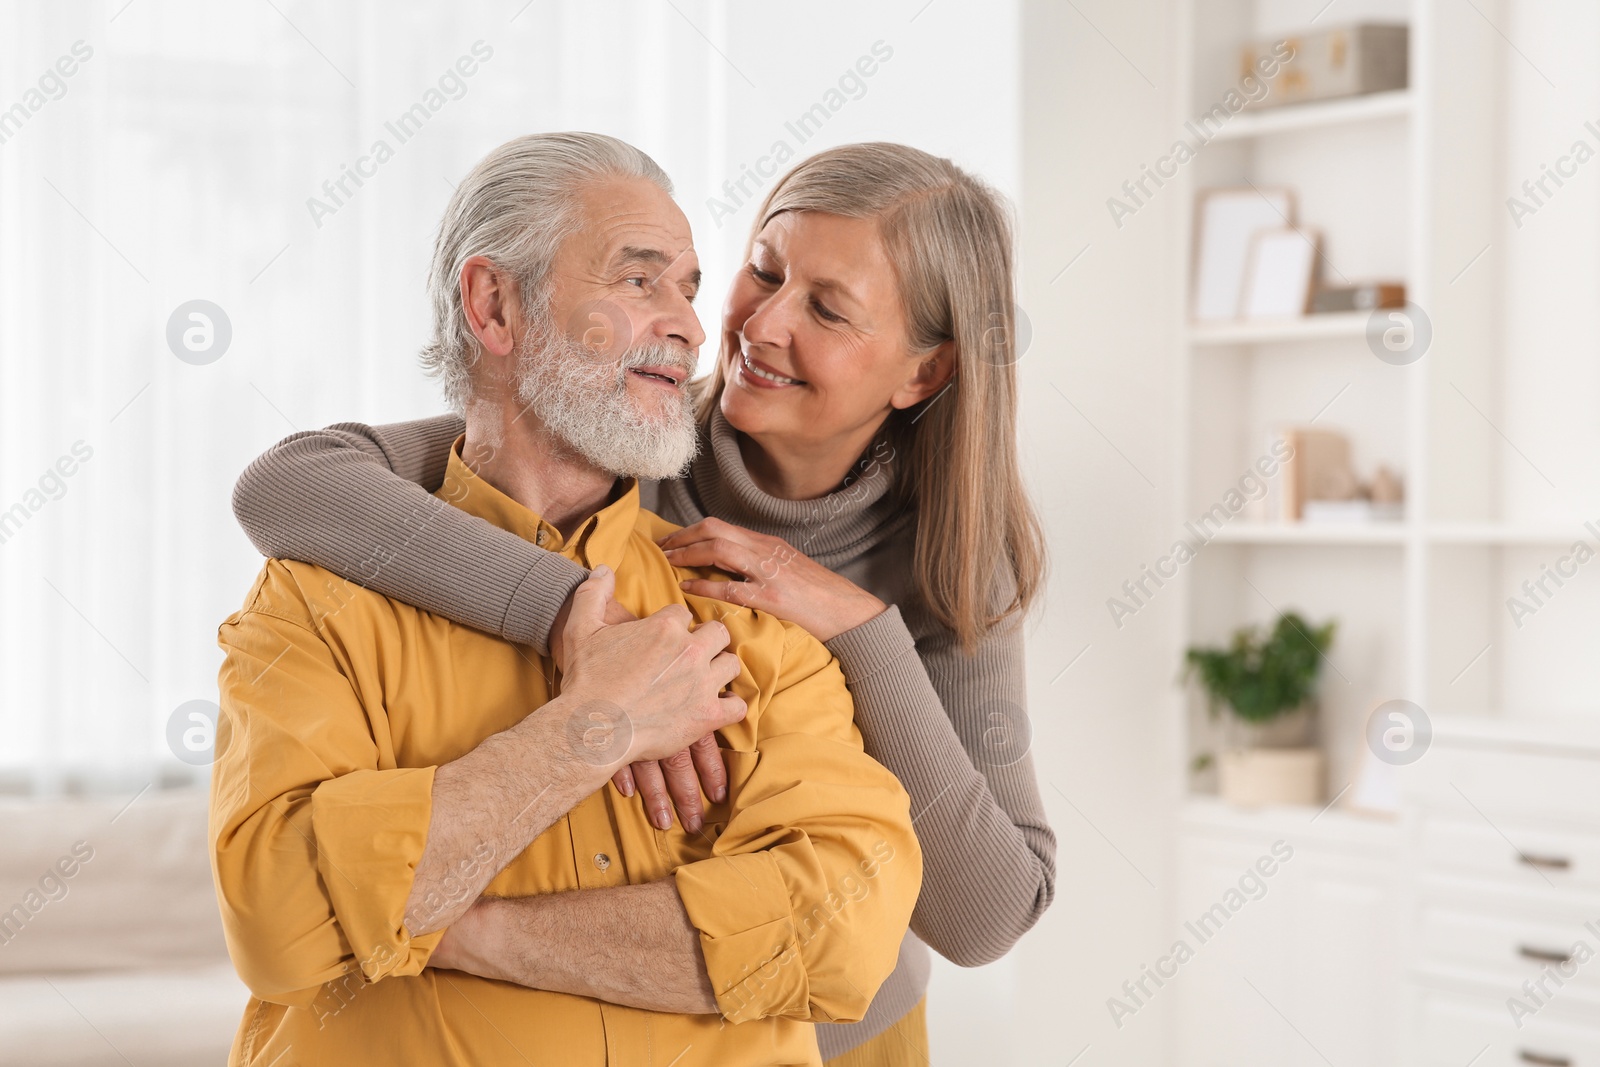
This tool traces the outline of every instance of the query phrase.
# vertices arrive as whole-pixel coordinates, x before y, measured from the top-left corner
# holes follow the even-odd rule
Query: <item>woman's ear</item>
[[[891,406],[897,409],[909,408],[940,392],[951,382],[955,369],[954,342],[947,341],[919,360],[913,373],[890,399]]]

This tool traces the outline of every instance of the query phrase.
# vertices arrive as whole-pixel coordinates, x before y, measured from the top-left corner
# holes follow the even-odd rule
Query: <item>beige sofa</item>
[[[224,1062],[248,995],[226,956],[207,856],[206,797],[204,789],[152,790],[111,800],[0,800],[0,1065],[65,1066],[218,1067]]]

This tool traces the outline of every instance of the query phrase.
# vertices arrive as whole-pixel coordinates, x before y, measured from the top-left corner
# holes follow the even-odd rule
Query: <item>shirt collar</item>
[[[458,508],[530,542],[591,567],[604,562],[615,571],[620,566],[628,540],[635,531],[640,510],[638,486],[633,478],[618,483],[615,499],[585,520],[568,540],[563,538],[559,530],[528,508],[477,475],[461,457],[464,434],[453,443],[444,481],[435,495]]]

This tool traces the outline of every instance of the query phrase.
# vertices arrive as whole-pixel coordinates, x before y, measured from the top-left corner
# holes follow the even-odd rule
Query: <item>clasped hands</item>
[[[668,535],[658,543],[674,567],[710,567],[738,576],[738,580],[689,579],[680,583],[686,593],[764,611],[801,626],[822,642],[871,619],[887,609],[883,602],[779,540],[717,519],[706,519]],[[727,798],[727,774],[714,733],[708,733],[663,759],[641,759],[619,769],[611,779],[624,797],[639,793],[651,823],[661,830],[670,829],[674,807],[686,831],[698,833],[705,822],[702,794],[716,804]],[[577,644],[567,625],[580,588],[557,615],[548,642],[557,667],[570,684],[569,666],[577,654]],[[719,630],[721,642],[705,669],[737,668],[737,659],[726,650],[728,632],[718,624],[704,624],[695,633],[708,640]],[[638,617],[607,594],[602,617],[607,627],[636,622]],[[650,619],[670,618],[685,626],[691,616],[679,605],[655,613]],[[694,669],[692,664],[674,663],[674,671]]]

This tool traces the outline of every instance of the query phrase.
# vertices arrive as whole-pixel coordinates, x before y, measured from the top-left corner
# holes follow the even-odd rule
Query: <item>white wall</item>
[[[909,0],[880,6],[829,0],[806,5],[805,18],[796,18],[792,8],[769,5],[731,5],[725,18],[711,20],[719,48],[731,58],[711,71],[721,115],[708,147],[715,165],[680,197],[697,233],[697,248],[708,265],[708,293],[721,294],[740,255],[760,202],[776,178],[746,183],[753,196],[728,197],[721,187],[788,149],[796,160],[837,144],[890,139],[947,157],[979,174],[1015,201],[1020,186],[1019,41],[1018,4],[1013,0],[992,3]],[[816,132],[799,129],[797,119],[819,102],[839,103],[844,102]],[[829,101],[829,95],[863,58],[874,72]],[[707,302],[701,316],[713,325],[719,305]]]
[[[1596,354],[1600,322],[1600,163],[1592,158],[1558,188],[1546,181],[1544,203],[1518,223],[1504,210],[1501,233],[1483,259],[1499,271],[1505,289],[1499,387],[1489,414],[1505,437],[1496,439],[1502,513],[1560,523],[1594,546],[1596,538],[1580,529],[1582,520],[1600,521],[1600,360]],[[1584,125],[1600,126],[1600,6],[1581,0],[1509,3],[1504,30],[1527,58],[1510,53],[1505,60],[1504,196],[1534,203],[1521,188],[1524,181],[1539,179],[1580,141],[1600,153],[1600,136]],[[1600,617],[1600,570],[1590,564],[1520,628],[1511,624],[1509,612],[1496,609],[1504,706],[1511,714],[1594,713],[1600,706],[1600,661],[1594,654],[1594,621]],[[1549,546],[1505,552],[1495,599],[1519,595],[1522,581],[1537,578],[1563,551]]]
[[[1053,574],[1042,624],[1030,648],[1030,688],[1044,793],[1060,843],[1058,896],[1054,908],[1017,952],[1016,1064],[1065,1063],[1089,1044],[1085,1065],[1159,1063],[1171,1004],[1158,999],[1118,1031],[1104,1002],[1170,943],[1162,917],[1171,879],[1169,819],[1175,786],[1173,678],[1177,666],[1175,596],[1159,597],[1118,630],[1104,603],[1170,544],[1175,527],[1176,389],[1172,373],[1177,283],[1174,191],[1155,199],[1118,229],[1104,202],[1172,142],[1176,98],[1174,5],[1164,0],[1062,3],[1034,0],[1023,6],[1023,304],[1036,332],[1023,362],[1026,444],[1050,539]]]
[[[1600,330],[1600,258],[1595,251],[1600,232],[1600,164],[1591,159],[1559,187],[1545,184],[1554,194],[1518,224],[1504,211],[1502,235],[1486,258],[1498,259],[1505,287],[1502,431],[1528,455],[1531,465],[1510,452],[1502,457],[1502,505],[1506,512],[1568,521],[1575,514],[1600,517],[1600,424],[1595,405],[1600,396],[1600,361],[1595,358],[1596,337]],[[1600,135],[1585,128],[1585,122],[1600,128],[1600,6],[1581,0],[1523,0],[1507,4],[1505,32],[1527,58],[1509,54],[1505,63],[1504,195],[1533,203],[1520,187],[1525,180],[1537,180],[1580,140],[1600,152]]]

